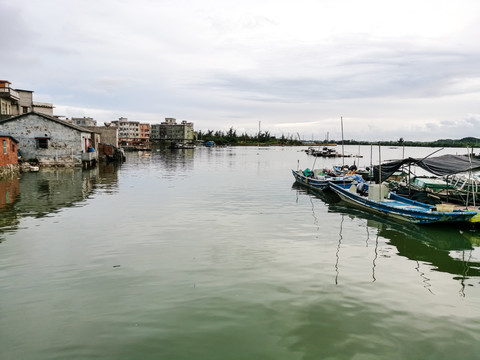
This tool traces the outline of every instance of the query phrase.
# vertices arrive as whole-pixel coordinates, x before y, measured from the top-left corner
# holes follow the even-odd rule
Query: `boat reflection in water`
[[[480,263],[473,255],[480,245],[480,235],[476,230],[451,227],[446,224],[420,225],[403,223],[394,221],[350,207],[328,192],[319,192],[306,189],[295,183],[292,187],[300,194],[319,197],[328,206],[328,211],[337,213],[343,217],[347,216],[351,218],[364,219],[366,230],[369,235],[372,229],[377,235],[376,236],[385,239],[387,244],[393,245],[397,250],[397,255],[408,259],[417,262],[417,269],[422,264],[428,264],[431,271],[435,271],[452,274],[454,279],[459,280],[462,285],[461,295],[463,293],[466,278],[480,277]],[[342,231],[340,227],[340,242],[342,239]]]
[[[23,173],[19,176],[0,180],[0,242],[5,241],[4,234],[10,231],[16,230],[21,218],[28,217],[41,218],[67,207],[82,206],[87,198],[95,192],[115,192],[118,186],[117,167],[113,164],[103,164],[93,169],[87,170],[76,168],[62,168],[42,169],[38,172],[29,172]]]
[[[17,176],[3,179],[0,179],[0,244],[3,240],[2,233],[2,229],[6,229],[15,227],[18,223],[17,217],[15,213],[11,211],[14,205],[18,201],[20,190],[19,180]]]

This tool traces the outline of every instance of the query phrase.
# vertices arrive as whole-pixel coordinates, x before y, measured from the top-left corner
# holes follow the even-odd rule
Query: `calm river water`
[[[0,181],[0,359],[289,359],[478,359],[480,348],[480,231],[405,225],[353,210],[329,196],[321,198],[296,187],[290,169],[313,167],[314,158],[301,151],[307,148],[255,147],[235,147],[186,150],[153,149],[151,156],[129,152],[125,164],[90,170],[48,170],[23,174],[19,180]],[[435,149],[409,148],[382,148],[382,159],[427,155]],[[370,147],[346,147],[346,152],[362,153],[359,166],[370,164]],[[317,158],[315,167],[331,167],[336,160]],[[447,149],[436,154],[467,152],[461,149]],[[345,164],[352,164],[355,158],[345,158]],[[378,150],[374,150],[374,163],[378,162]]]

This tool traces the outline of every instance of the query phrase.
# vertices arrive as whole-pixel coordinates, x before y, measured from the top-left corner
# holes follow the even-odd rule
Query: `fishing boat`
[[[316,190],[324,190],[328,188],[329,183],[333,183],[340,187],[350,187],[354,181],[362,181],[360,175],[331,176],[327,175],[323,175],[315,174],[315,171],[311,171],[310,169],[305,169],[304,171],[300,170],[292,170],[292,173],[297,183],[306,187]]]
[[[480,160],[471,158],[463,155],[443,155],[441,156],[421,159],[409,158],[388,162],[381,165],[381,182],[386,181],[390,183],[390,188],[395,189],[396,193],[405,196],[416,196],[422,193],[431,198],[435,198],[442,201],[453,202],[464,205],[474,205],[480,202],[480,194],[478,190],[480,183],[472,172],[480,170]],[[410,178],[411,171],[410,167],[413,166],[418,167],[437,177],[417,176]],[[379,176],[379,167],[374,165],[374,173],[375,181],[378,182]],[[403,178],[396,178],[394,174],[403,168]]]
[[[395,219],[417,224],[440,223],[469,223],[471,219],[477,215],[477,211],[469,211],[457,209],[450,205],[430,205],[405,198],[389,191],[387,187],[383,184],[372,184],[360,183],[357,185],[351,184],[349,188],[343,187],[331,182],[327,186],[338,195],[340,199],[354,206],[370,212],[388,216]]]

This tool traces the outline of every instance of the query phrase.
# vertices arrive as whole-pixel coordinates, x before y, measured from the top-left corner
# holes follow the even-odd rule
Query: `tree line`
[[[398,140],[394,141],[381,141],[373,142],[350,140],[345,140],[343,143],[346,145],[378,145],[379,143],[384,146],[401,146],[424,147],[466,147],[470,148],[475,147],[480,147],[480,139],[472,137],[468,137],[460,139],[441,139],[433,141],[426,142],[414,141],[407,141],[402,138]],[[340,141],[335,143],[341,143]]]
[[[302,145],[301,141],[293,139],[293,137],[285,137],[283,134],[279,139],[268,131],[261,131],[254,135],[250,135],[244,132],[240,135],[238,135],[236,130],[232,127],[226,132],[218,130],[216,131],[212,130],[202,131],[201,130],[197,132],[197,139],[204,142],[213,141],[218,145],[259,145],[257,144],[265,145]]]
[[[218,145],[283,145],[292,146],[305,145],[305,142],[291,136],[282,135],[279,139],[268,131],[261,131],[251,136],[245,132],[239,135],[235,129],[232,127],[227,131],[215,130],[197,131],[197,140],[204,142],[213,141]],[[408,141],[403,138],[392,141],[369,141],[347,140],[342,141],[334,140],[327,140],[315,142],[313,145],[331,144],[360,145],[378,145],[379,143],[384,146],[401,146],[424,147],[480,147],[480,139],[473,137],[468,137],[460,139],[441,139],[427,142],[415,141]],[[307,142],[310,144],[313,142]]]

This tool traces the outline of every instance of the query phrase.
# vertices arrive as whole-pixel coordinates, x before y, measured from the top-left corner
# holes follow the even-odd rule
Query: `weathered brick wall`
[[[13,165],[19,164],[18,163],[18,159],[17,150],[18,152],[17,144],[9,137],[4,137],[0,136],[0,166]],[[4,154],[4,141],[6,145],[6,154]]]

